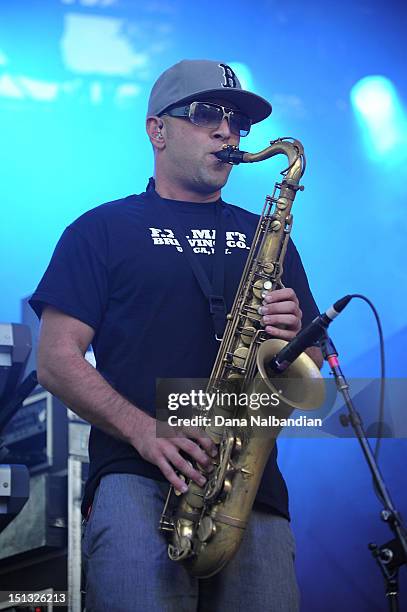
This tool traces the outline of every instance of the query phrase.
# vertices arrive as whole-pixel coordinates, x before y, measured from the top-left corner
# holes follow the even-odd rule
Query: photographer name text
[[[278,393],[254,393],[248,394],[244,393],[208,392],[193,390],[187,393],[169,393],[167,407],[169,411],[176,411],[181,408],[189,408],[194,412],[199,413],[189,417],[174,415],[170,415],[167,420],[168,424],[173,427],[249,427],[322,427],[322,418],[311,418],[303,415],[292,418],[287,417],[282,418],[272,414],[257,414],[257,410],[267,408],[272,412],[272,408],[277,408],[280,403],[280,397]],[[225,416],[225,412],[232,414],[244,413],[244,416]],[[216,414],[218,411],[224,414]]]
[[[197,415],[190,418],[177,417],[176,415],[171,415],[167,421],[170,426],[175,427],[209,427],[213,426],[238,427],[278,427],[322,427],[322,419],[318,418],[312,418],[301,415],[295,418],[280,418],[273,415],[264,416],[256,415],[249,415],[249,417],[239,417],[231,418],[220,415],[216,415],[212,417],[204,415]]]

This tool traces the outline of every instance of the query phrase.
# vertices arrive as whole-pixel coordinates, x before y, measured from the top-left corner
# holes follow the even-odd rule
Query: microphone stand
[[[341,423],[345,426],[351,424],[355,432],[372,475],[374,484],[384,506],[380,514],[381,519],[388,524],[394,535],[394,539],[380,546],[370,543],[369,547],[385,579],[386,596],[389,603],[389,611],[394,612],[399,612],[398,591],[398,569],[407,563],[407,533],[400,516],[393,503],[365,433],[360,415],[355,408],[349,393],[349,386],[341,369],[338,358],[338,353],[333,343],[326,332],[320,340],[320,345],[324,358],[328,363],[335,379],[337,388],[343,395],[349,414],[341,418]]]

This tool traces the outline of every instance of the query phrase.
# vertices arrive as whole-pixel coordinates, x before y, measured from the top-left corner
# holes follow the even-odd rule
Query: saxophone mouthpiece
[[[243,159],[246,152],[239,150],[236,146],[232,145],[223,145],[223,149],[215,154],[218,159],[225,163],[228,163],[233,165],[237,165],[246,160]]]

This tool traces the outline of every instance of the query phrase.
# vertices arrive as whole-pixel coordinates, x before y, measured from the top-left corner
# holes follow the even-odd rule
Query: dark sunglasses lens
[[[191,115],[191,121],[195,124],[202,127],[217,128],[220,124],[223,116],[223,112],[221,108],[216,106],[203,103],[197,103]]]
[[[190,119],[194,124],[202,127],[215,128],[219,127],[224,115],[222,107],[212,104],[198,102],[192,105]],[[240,136],[245,136],[249,133],[251,125],[251,120],[244,114],[238,111],[231,111],[229,118],[230,128],[233,133]]]
[[[250,131],[251,124],[251,120],[247,116],[242,113],[235,112],[230,115],[230,128],[232,132],[243,137],[248,135]]]

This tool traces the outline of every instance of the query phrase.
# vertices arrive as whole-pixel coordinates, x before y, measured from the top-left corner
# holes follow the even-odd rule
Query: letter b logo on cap
[[[236,88],[237,86],[236,80],[236,76],[232,69],[228,65],[224,64],[219,64],[219,67],[221,67],[223,71],[223,77],[225,82],[223,84],[222,82],[222,87],[229,88]]]

